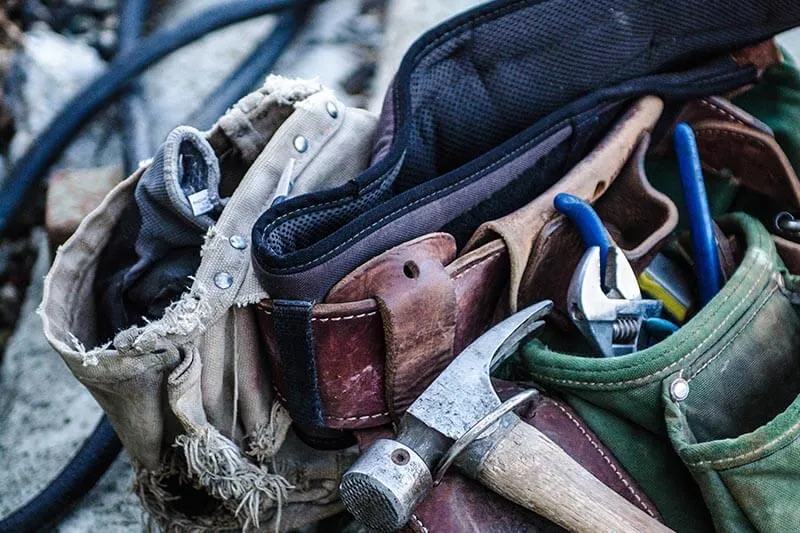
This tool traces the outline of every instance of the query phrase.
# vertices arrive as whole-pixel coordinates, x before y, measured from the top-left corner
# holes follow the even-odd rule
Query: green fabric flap
[[[564,398],[594,432],[602,436],[603,443],[610,449],[656,506],[667,524],[680,533],[702,533],[713,530],[712,519],[703,502],[703,496],[686,467],[675,453],[668,440],[661,435],[654,434],[640,426],[607,411],[574,395],[565,395]]]

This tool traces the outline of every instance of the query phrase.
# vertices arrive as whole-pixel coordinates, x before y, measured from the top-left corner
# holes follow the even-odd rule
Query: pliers
[[[604,357],[610,357],[632,353],[640,349],[644,341],[641,331],[645,320],[659,317],[663,304],[657,300],[643,299],[634,271],[620,249],[614,245],[599,217],[588,203],[572,195],[560,194],[554,200],[554,207],[569,218],[579,230],[587,248],[572,278],[567,297],[568,312],[574,324]]]

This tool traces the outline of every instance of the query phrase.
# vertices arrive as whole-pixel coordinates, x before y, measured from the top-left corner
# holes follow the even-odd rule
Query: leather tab
[[[452,360],[457,308],[455,286],[445,267],[455,256],[455,243],[451,236],[442,233],[428,235],[395,248],[368,262],[334,287],[326,302],[371,297],[377,300],[383,324],[386,350],[385,379],[387,405],[392,416],[397,418]]]
[[[733,54],[733,58],[736,63],[741,66],[753,65],[757,70],[760,78],[768,68],[779,63],[783,60],[783,56],[774,39],[770,39],[743,49]]]

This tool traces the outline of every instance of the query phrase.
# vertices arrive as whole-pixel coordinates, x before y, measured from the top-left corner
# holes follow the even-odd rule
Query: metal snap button
[[[234,235],[229,238],[229,244],[235,249],[239,250],[243,250],[247,248],[247,240],[243,237],[239,235]]]
[[[338,117],[338,109],[336,105],[332,102],[327,102],[326,106],[326,110],[330,116],[334,119]]]
[[[682,378],[678,378],[672,382],[670,386],[670,394],[673,400],[677,402],[683,401],[687,399],[690,391],[689,383],[684,379]]]
[[[221,289],[226,289],[231,287],[233,283],[233,278],[230,273],[224,272],[219,272],[214,277],[214,282],[217,287]]]
[[[307,139],[303,136],[298,136],[294,138],[293,143],[294,147],[298,152],[302,153],[307,151],[309,144]]]

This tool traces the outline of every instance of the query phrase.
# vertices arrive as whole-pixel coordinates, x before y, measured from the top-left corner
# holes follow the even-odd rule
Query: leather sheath
[[[562,528],[533,512],[516,505],[452,469],[418,506],[404,530],[419,533],[445,532],[480,533],[487,531],[510,532],[563,532]],[[514,411],[522,420],[540,430],[601,481],[646,513],[660,520],[658,510],[614,456],[566,403],[555,397],[540,394]],[[393,432],[387,428],[377,428],[358,432],[359,445],[364,450],[377,438],[393,438]],[[505,400],[522,391],[523,385],[493,379],[493,385],[501,400]]]

